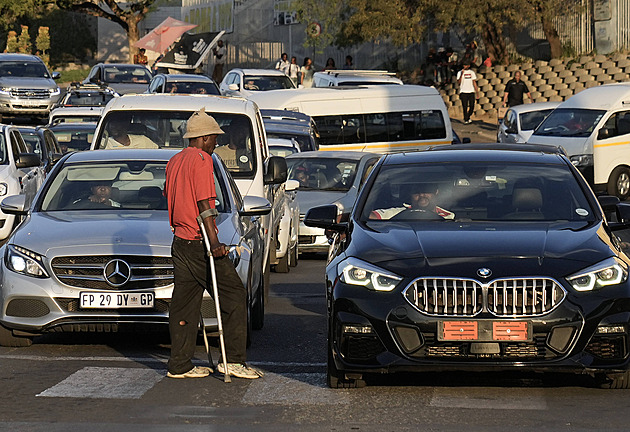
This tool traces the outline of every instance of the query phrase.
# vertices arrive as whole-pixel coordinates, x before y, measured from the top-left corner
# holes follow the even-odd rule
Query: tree
[[[139,34],[138,23],[145,17],[156,0],[129,0],[125,3],[119,3],[115,0],[54,0],[60,8],[110,20],[118,24],[124,29],[127,34],[129,50],[129,62],[132,63],[135,50],[135,43],[140,39]]]
[[[529,7],[529,11],[531,21],[539,21],[542,25],[543,32],[550,46],[551,58],[559,58],[563,56],[562,42],[553,22],[554,18],[560,14],[567,14],[580,12],[582,8],[577,0],[524,0]]]
[[[38,35],[35,42],[36,48],[40,56],[48,68],[50,66],[49,61],[50,59],[49,54],[50,44],[49,27],[38,27]]]
[[[17,44],[17,49],[19,53],[26,54],[32,54],[32,45],[29,33],[29,27],[21,24],[21,32],[18,37]]]
[[[10,53],[14,53],[18,51],[18,47],[17,34],[15,31],[9,31],[7,39],[7,42],[5,52]]]

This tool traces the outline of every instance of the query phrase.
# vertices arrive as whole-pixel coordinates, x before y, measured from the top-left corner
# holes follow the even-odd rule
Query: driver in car
[[[103,181],[98,181],[100,182],[93,183],[90,188],[91,194],[86,198],[82,198],[77,200],[72,203],[73,205],[82,204],[89,202],[91,203],[102,204],[106,206],[115,207],[121,207],[120,203],[117,202],[112,199],[112,187],[111,182]]]
[[[408,196],[409,203],[405,202],[402,206],[383,209],[377,209],[372,211],[369,216],[369,219],[382,220],[389,220],[404,212],[409,214],[412,219],[417,216],[421,219],[440,219],[450,220],[454,219],[455,214],[435,204],[435,199],[439,193],[438,185],[434,183],[416,183],[410,186],[411,191]],[[411,214],[416,212],[416,215]]]

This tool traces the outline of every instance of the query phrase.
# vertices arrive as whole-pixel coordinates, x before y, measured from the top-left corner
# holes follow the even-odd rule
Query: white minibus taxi
[[[590,88],[575,95],[559,105],[540,125],[527,142],[534,144],[549,144],[561,146],[565,149],[573,164],[578,168],[597,192],[604,192],[618,197],[623,200],[630,196],[630,83],[617,83]]]
[[[310,88],[287,91],[278,90],[258,93],[249,97],[262,109],[276,109],[302,112],[314,118],[320,135],[320,150],[349,150],[385,153],[420,150],[436,145],[451,144],[453,139],[451,124],[446,107],[438,91],[434,88],[414,85],[368,85],[355,87],[338,86],[323,88]]]
[[[329,70],[321,72],[315,72],[313,78],[313,87],[348,86],[371,85],[402,85],[404,82],[395,76],[395,73],[386,71],[376,70]]]

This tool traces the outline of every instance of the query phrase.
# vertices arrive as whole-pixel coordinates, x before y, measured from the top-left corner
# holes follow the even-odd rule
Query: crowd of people
[[[422,76],[421,83],[433,87],[440,87],[452,82],[453,77],[457,75],[459,71],[464,68],[464,64],[468,63],[471,69],[475,70],[483,64],[487,65],[491,65],[491,60],[483,55],[476,42],[472,41],[466,45],[465,50],[461,53],[456,51],[451,47],[430,48],[424,64],[422,66]]]
[[[315,67],[311,58],[309,57],[305,57],[301,66],[297,63],[297,57],[292,56],[290,62],[288,59],[288,53],[282,53],[281,57],[276,63],[274,68],[283,72],[292,79],[296,86],[308,87],[312,87],[313,79],[313,75],[315,71]],[[353,58],[348,54],[345,59],[345,63],[341,69],[348,70],[354,69]],[[324,71],[338,69],[333,58],[328,58]]]

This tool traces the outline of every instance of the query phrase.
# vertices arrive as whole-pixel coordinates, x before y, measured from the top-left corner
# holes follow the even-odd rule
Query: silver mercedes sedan
[[[25,219],[0,250],[0,346],[29,346],[34,336],[47,332],[107,332],[156,326],[168,330],[168,313],[173,286],[173,268],[170,255],[172,236],[163,190],[167,161],[178,152],[176,150],[117,150],[70,153],[56,164],[30,208],[26,208],[23,195],[7,197],[0,206],[5,213],[25,215]],[[219,239],[230,247],[230,255],[249,293],[249,328],[262,328],[264,316],[264,287],[262,261],[263,240],[257,216],[269,213],[271,206],[265,198],[241,196],[233,180],[218,157],[214,158],[217,199]],[[201,309],[205,325],[216,325],[215,306],[207,292]]]

